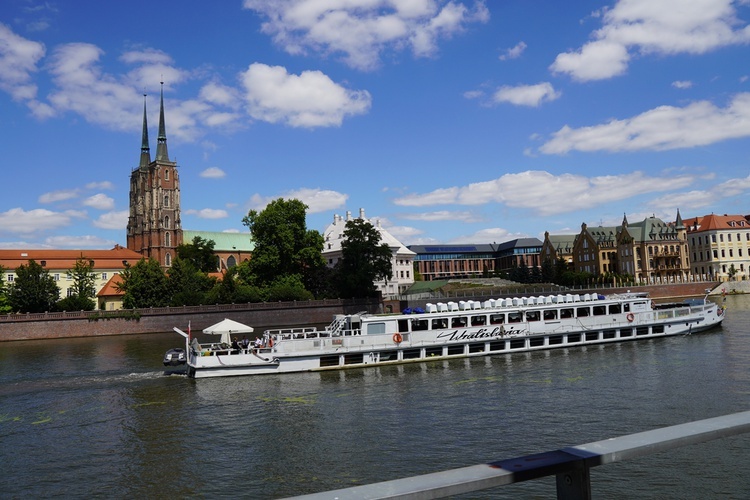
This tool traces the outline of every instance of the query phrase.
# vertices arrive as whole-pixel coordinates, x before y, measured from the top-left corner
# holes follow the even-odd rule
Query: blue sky
[[[180,167],[183,229],[247,232],[241,221],[248,211],[279,197],[302,199],[309,207],[307,227],[323,231],[335,215],[363,208],[405,244],[501,242],[520,237],[578,232],[582,223],[611,225],[655,215],[667,221],[712,213],[747,214],[750,185],[750,2],[746,0],[639,0],[562,2],[553,0],[271,0],[127,2],[4,0],[0,15],[0,143],[5,181],[0,206],[0,248],[106,248],[125,243],[130,171],[139,164],[143,95],[147,94],[152,157],[156,147],[160,80],[164,88],[169,155]]]

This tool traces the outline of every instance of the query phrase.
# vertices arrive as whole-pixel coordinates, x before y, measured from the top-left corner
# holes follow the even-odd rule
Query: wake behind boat
[[[426,309],[395,314],[361,314],[339,315],[325,329],[303,328],[266,330],[257,345],[243,346],[233,342],[230,336],[254,331],[251,327],[227,319],[203,331],[223,336],[219,342],[203,345],[175,326],[175,331],[184,337],[188,375],[195,378],[328,370],[469,357],[627,341],[697,333],[721,324],[725,310],[705,297],[681,303],[654,305],[646,293],[626,293],[606,296],[595,294],[572,294],[427,304]]]

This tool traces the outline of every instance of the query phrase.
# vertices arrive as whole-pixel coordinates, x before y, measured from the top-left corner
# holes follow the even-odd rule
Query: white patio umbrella
[[[221,343],[231,344],[231,336],[238,334],[252,333],[255,330],[251,327],[233,320],[225,319],[220,322],[204,329],[203,333],[215,335],[221,335]]]

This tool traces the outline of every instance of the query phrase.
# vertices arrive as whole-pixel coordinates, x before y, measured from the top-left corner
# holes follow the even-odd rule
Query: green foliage
[[[12,311],[35,313],[52,311],[60,295],[60,290],[47,270],[33,260],[29,260],[27,265],[21,265],[15,271],[15,279],[8,291],[8,298]]]
[[[0,266],[0,314],[6,314],[11,313],[12,309],[9,302],[8,295],[8,287],[6,286],[5,277],[6,269],[2,266]]]
[[[93,263],[84,257],[77,259],[74,269],[67,270],[73,280],[72,291],[69,296],[57,302],[57,309],[64,311],[91,311],[95,309],[96,303],[93,298],[96,296],[96,274],[93,270]]]
[[[195,265],[194,261],[183,259],[178,256],[173,260],[172,265],[167,272],[167,285],[171,299],[169,305],[174,306],[190,306],[203,304],[206,297],[206,293],[212,288],[216,281],[215,279],[209,277],[205,272],[201,272]]]
[[[119,290],[124,292],[123,301],[123,307],[129,309],[136,308],[163,307],[169,305],[171,300],[169,287],[166,276],[158,262],[153,259],[141,259],[136,265],[127,267],[122,273],[122,283],[117,286]]]
[[[544,259],[541,266],[541,282],[546,283],[554,283],[556,277],[555,268],[555,264],[550,257]]]
[[[301,277],[297,275],[287,275],[279,278],[267,288],[267,301],[277,301],[310,300],[314,298],[313,294],[307,290],[302,282]]]
[[[374,282],[392,279],[392,252],[386,243],[380,243],[381,239],[379,231],[370,223],[361,219],[354,219],[346,222],[342,244],[342,257],[337,266],[337,275],[341,297],[366,297],[376,295],[377,291]]]
[[[182,244],[177,247],[177,257],[192,264],[196,269],[205,273],[216,272],[218,269],[218,261],[217,257],[214,253],[215,242],[212,240],[207,240],[199,236],[195,236],[190,244]]]
[[[255,245],[252,257],[242,277],[245,284],[266,288],[271,286],[279,279],[294,275],[301,276],[303,283],[307,283],[316,270],[325,265],[322,257],[323,239],[319,232],[306,229],[306,205],[297,199],[287,200],[280,198],[268,204],[265,209],[259,212],[251,210],[243,220],[243,224],[249,228]]]

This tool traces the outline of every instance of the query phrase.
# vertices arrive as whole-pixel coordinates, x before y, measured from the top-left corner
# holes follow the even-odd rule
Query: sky
[[[307,227],[323,232],[336,215],[359,214],[360,208],[406,245],[499,243],[518,238],[580,232],[581,224],[619,226],[625,214],[631,224],[653,215],[667,221],[710,214],[750,214],[750,0],[626,0],[562,2],[558,0],[184,0],[105,2],[99,0],[3,0],[0,10],[0,153],[4,176],[0,208],[0,248],[106,249],[126,242],[130,172],[139,165],[144,98],[147,105],[151,154],[155,155],[160,91],[163,87],[169,156],[179,165],[183,230],[248,232],[241,219],[276,198],[298,199],[308,205]]]

